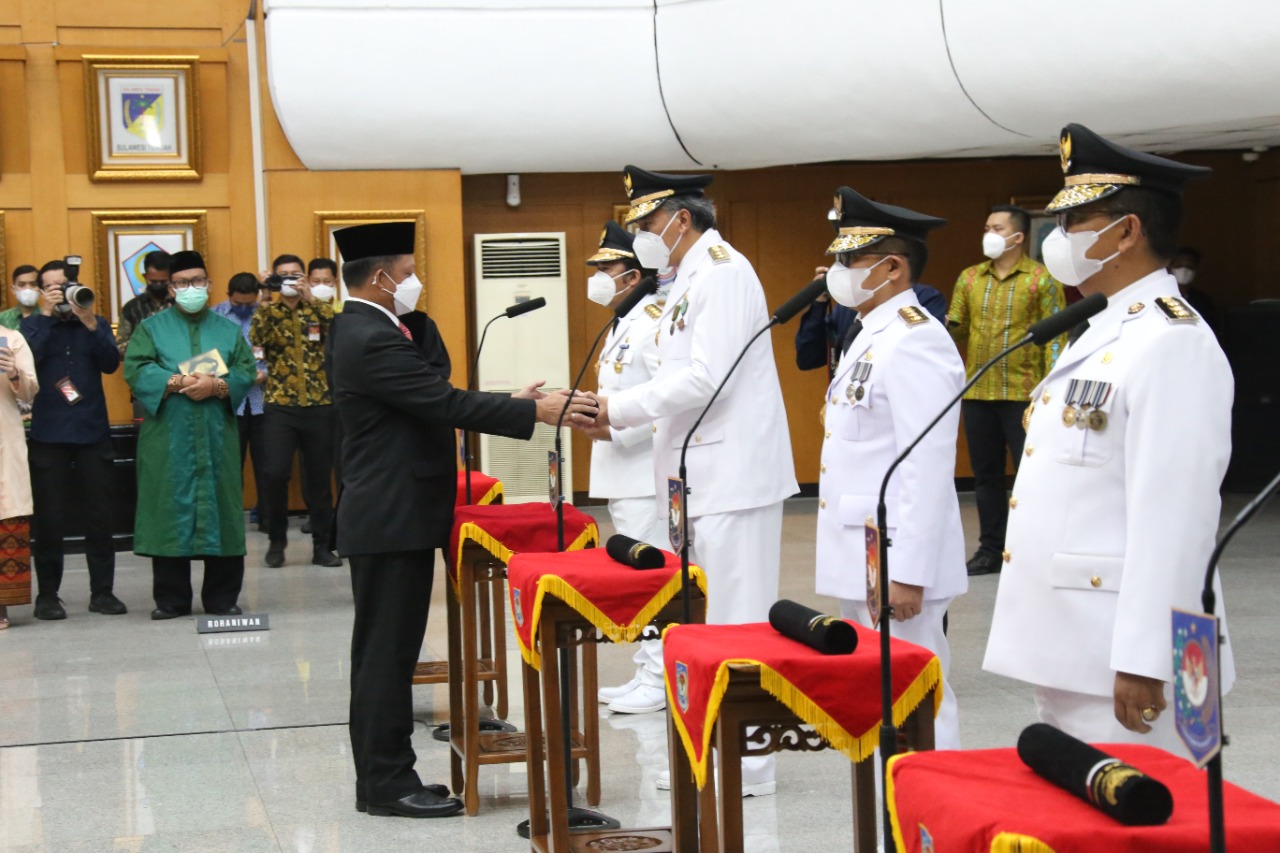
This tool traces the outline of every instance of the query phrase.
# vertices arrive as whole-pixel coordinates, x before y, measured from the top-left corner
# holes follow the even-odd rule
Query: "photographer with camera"
[[[267,367],[264,414],[263,493],[259,500],[268,525],[269,546],[264,560],[267,567],[283,566],[288,526],[288,488],[295,451],[301,450],[302,493],[310,515],[313,565],[338,568],[343,562],[328,548],[333,518],[332,485],[336,421],[328,375],[324,366],[325,349],[334,315],[332,307],[313,298],[302,260],[295,255],[282,255],[273,262],[273,272],[264,282],[271,291],[279,291],[280,300],[261,306],[253,315],[249,338],[254,348],[260,348]]]
[[[93,313],[94,291],[78,283],[80,257],[70,255],[63,261],[50,261],[40,269],[39,280],[43,295],[43,309],[22,322],[21,332],[31,348],[40,388],[34,399],[30,433],[29,460],[34,504],[32,553],[38,588],[34,614],[37,619],[56,620],[67,618],[59,594],[63,572],[66,517],[73,508],[84,527],[90,584],[89,611],[112,616],[127,613],[127,608],[113,593],[115,562],[111,525],[113,458],[102,375],[116,372],[120,364],[120,355],[107,318]]]

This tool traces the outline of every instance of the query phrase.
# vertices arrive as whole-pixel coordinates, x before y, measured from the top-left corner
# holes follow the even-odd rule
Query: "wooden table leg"
[[[522,660],[521,665],[526,721],[526,756],[531,837],[546,836],[548,830],[547,801],[547,782],[545,774],[544,757],[545,744],[542,727],[539,673]]]
[[[476,613],[476,589],[474,565],[464,560],[459,568],[462,599],[460,603],[462,644],[462,676],[463,703],[464,803],[467,814],[473,816],[478,813],[479,723],[478,661]]]
[[[718,763],[716,771],[719,782],[717,793],[720,853],[743,853],[742,783],[741,750],[742,739],[745,733],[742,722],[726,703],[722,708],[719,718],[715,725],[715,738]]]
[[[478,623],[479,646],[478,655],[480,659],[491,659],[493,654],[493,626],[491,622],[490,585],[487,580],[475,583]],[[493,708],[494,703],[494,684],[489,681],[483,681],[481,685],[483,703],[485,707]],[[488,565],[476,567],[478,571],[488,571]]]
[[[496,563],[494,567],[493,594],[494,658],[497,683],[497,693],[495,713],[498,719],[506,720],[509,712],[508,695],[509,691],[508,680],[505,606],[506,602],[505,577],[505,567]]]
[[[874,853],[877,849],[877,825],[878,813],[876,793],[876,766],[878,759],[875,753],[862,761],[853,763],[851,772],[854,840],[854,853]]]
[[[541,684],[547,767],[547,783],[550,815],[549,824],[550,853],[568,853],[568,822],[566,790],[566,781],[569,770],[563,755],[565,734],[561,725],[560,670],[558,655],[559,622],[544,609],[538,640],[541,652]]]
[[[667,713],[667,730],[671,791],[672,829],[675,853],[698,853],[698,826],[694,816],[698,796],[690,762],[674,722],[674,711],[669,709]],[[715,847],[707,846],[708,852]]]
[[[583,721],[583,736],[587,753],[586,762],[587,782],[586,799],[588,804],[594,807],[600,805],[601,795],[601,781],[599,735],[599,715],[597,711],[598,673],[597,662],[597,630],[591,628],[588,641],[582,645],[582,689],[580,703]]]
[[[581,726],[577,698],[580,686],[579,669],[579,649],[570,647],[568,657],[567,676],[571,701],[569,709],[570,733],[579,731]],[[580,782],[581,762],[578,758],[574,758],[571,763],[570,768],[572,782],[576,789]]]
[[[460,621],[459,604],[455,591],[451,588],[446,591],[448,683],[449,714],[451,737],[457,733],[462,723],[462,679]],[[451,785],[454,793],[460,793],[464,790],[465,778],[463,772],[462,757],[451,747],[450,754]]]

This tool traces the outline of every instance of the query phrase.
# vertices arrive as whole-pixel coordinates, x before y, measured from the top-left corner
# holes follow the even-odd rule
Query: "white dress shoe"
[[[661,711],[666,708],[666,692],[662,686],[653,686],[637,683],[636,687],[624,696],[616,699],[608,704],[608,710],[615,713],[630,714],[640,714]]]
[[[752,784],[742,784],[742,798],[771,796],[776,793],[776,781],[771,780]],[[671,789],[670,770],[664,770],[659,773],[655,782],[655,787],[659,790],[667,791]]]
[[[606,687],[598,689],[598,699],[600,704],[608,704],[625,696],[636,688],[640,684],[639,677],[635,676],[628,682],[619,686],[613,687]]]

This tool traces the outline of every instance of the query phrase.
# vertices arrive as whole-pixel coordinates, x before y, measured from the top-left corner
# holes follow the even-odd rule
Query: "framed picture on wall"
[[[1030,216],[1030,232],[1027,236],[1026,242],[1028,255],[1033,261],[1043,262],[1042,247],[1044,240],[1056,226],[1056,215],[1045,213],[1044,209],[1053,197],[1045,194],[1044,196],[1023,196],[1012,198],[1010,203],[1023,208]]]
[[[152,210],[148,211],[109,211],[92,213],[94,232],[94,286],[99,299],[100,312],[118,324],[121,309],[126,302],[144,292],[146,285],[143,275],[143,262],[148,253],[159,250],[171,253],[184,250],[207,251],[207,233],[206,212],[202,210]]]
[[[338,300],[345,301],[348,296],[346,285],[342,279],[341,270],[344,262],[333,235],[336,230],[357,225],[374,223],[411,221],[415,223],[415,253],[416,273],[420,279],[426,275],[426,254],[425,249],[426,219],[424,210],[399,210],[395,211],[320,211],[315,213],[315,257],[328,257],[338,264]]]
[[[201,179],[199,125],[198,58],[193,56],[85,56],[84,60],[90,176],[95,181],[144,180],[197,180]]]

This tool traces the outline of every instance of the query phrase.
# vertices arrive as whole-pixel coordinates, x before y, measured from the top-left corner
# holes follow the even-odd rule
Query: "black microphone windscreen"
[[[786,323],[802,310],[806,308],[816,299],[826,291],[826,284],[825,277],[821,277],[812,281],[778,308],[771,318],[773,322],[780,325]]]
[[[794,601],[783,599],[771,606],[768,617],[770,625],[780,633],[789,638],[805,644],[824,654],[850,654],[856,649],[858,638],[857,632],[851,624],[837,617],[829,616]]]
[[[643,298],[657,291],[657,280],[651,277],[646,277],[631,291],[615,309],[615,315],[619,318],[626,317],[639,303]]]
[[[656,547],[621,534],[615,534],[606,541],[606,553],[614,560],[636,569],[654,569],[663,567],[666,562],[666,558],[662,551]]]
[[[545,297],[537,297],[521,302],[519,302],[505,309],[505,313],[508,318],[513,318],[544,307],[547,303]]]
[[[1108,303],[1107,297],[1100,293],[1095,293],[1032,325],[1027,331],[1034,344],[1043,345],[1105,309]]]
[[[1128,826],[1152,826],[1166,823],[1173,811],[1172,795],[1164,784],[1092,746],[1048,724],[1037,723],[1025,728],[1018,739],[1017,752],[1022,761],[1037,774],[1073,794],[1109,816]]]

